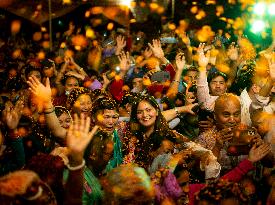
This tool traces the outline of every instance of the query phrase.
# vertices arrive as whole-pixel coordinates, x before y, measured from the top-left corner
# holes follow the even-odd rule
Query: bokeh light
[[[275,3],[273,3],[268,6],[268,11],[270,15],[275,15]]]
[[[255,14],[259,15],[263,15],[265,13],[266,5],[262,2],[260,2],[254,5],[254,9],[253,9]]]
[[[13,22],[12,20],[11,27],[11,32],[12,34],[16,34],[20,31],[21,27],[21,21],[19,20],[14,20]]]
[[[256,33],[258,33],[264,30],[265,28],[265,22],[262,20],[255,20],[252,24],[251,28],[251,32]]]
[[[131,4],[132,0],[121,0],[120,4],[121,2],[121,6],[122,5],[129,7],[131,7]]]

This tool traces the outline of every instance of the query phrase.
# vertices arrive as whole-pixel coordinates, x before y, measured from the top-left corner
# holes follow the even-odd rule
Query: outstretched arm
[[[184,69],[184,67],[186,63],[184,53],[178,53],[176,57],[176,64],[177,68],[176,73],[172,82],[171,83],[169,88],[167,92],[167,96],[172,99],[176,96],[178,92],[178,88],[181,80],[182,73]]]
[[[65,187],[65,194],[64,205],[82,205],[83,182],[83,172],[85,164],[85,160],[83,158],[85,150],[88,145],[93,137],[98,128],[96,125],[89,133],[90,127],[90,117],[85,118],[82,114],[79,118],[75,113],[74,118],[74,122],[71,124],[67,134],[67,146],[69,150],[69,162],[67,166],[69,170],[69,175],[68,180]]]
[[[55,113],[55,109],[52,103],[51,98],[51,89],[50,85],[49,78],[46,79],[46,83],[45,87],[41,82],[39,82],[37,78],[32,76],[27,82],[30,87],[30,91],[39,99],[39,102],[43,104],[45,117],[46,118],[46,122],[49,128],[56,138],[57,137],[63,139],[66,137],[66,132],[68,131],[62,127],[61,126],[57,117]]]
[[[244,175],[254,168],[253,164],[262,159],[269,153],[271,149],[269,144],[264,143],[258,147],[255,145],[252,147],[249,153],[248,159],[244,160],[241,162],[240,162],[238,166],[233,169],[223,176],[220,178],[225,179],[226,179],[230,181],[234,181],[237,182],[241,180]]]
[[[197,96],[199,103],[202,103],[205,108],[210,110],[214,110],[213,109],[212,103],[214,102],[211,98],[209,91],[209,89],[207,79],[207,70],[206,68],[209,62],[210,55],[210,51],[206,51],[208,52],[205,55],[204,50],[205,45],[201,43],[198,48],[197,52],[199,57],[198,59],[199,69],[199,75],[197,83]]]

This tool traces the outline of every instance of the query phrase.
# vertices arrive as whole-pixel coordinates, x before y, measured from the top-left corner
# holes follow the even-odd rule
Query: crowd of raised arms
[[[180,36],[168,36],[164,34],[151,40],[144,32],[111,32],[108,36],[97,34],[96,40],[91,40],[77,33],[74,25],[70,23],[70,29],[63,34],[62,41],[54,43],[52,51],[44,49],[34,41],[27,42],[21,37],[4,38],[0,40],[0,81],[1,93],[0,104],[1,110],[0,129],[0,204],[53,205],[61,204],[98,205],[102,204],[119,205],[169,204],[214,205],[218,204],[227,205],[270,205],[275,204],[275,171],[274,167],[275,147],[275,39],[268,48],[257,51],[249,39],[243,36],[236,37],[234,41],[221,35],[202,43],[197,42],[185,33]],[[86,42],[75,47],[75,41]]]

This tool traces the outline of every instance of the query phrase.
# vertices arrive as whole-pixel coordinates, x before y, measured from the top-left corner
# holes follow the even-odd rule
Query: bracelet
[[[55,112],[55,108],[54,107],[51,111],[45,112],[44,110],[44,114],[50,114],[54,112]]]
[[[174,82],[180,83],[180,81],[176,80],[171,81]]]
[[[181,115],[180,114],[177,108],[175,106],[174,111],[175,111],[177,116]]]
[[[73,167],[69,165],[69,163],[66,165],[69,170],[74,171],[82,169],[85,165],[85,160],[83,159],[82,163],[80,165]]]
[[[166,66],[170,64],[171,64],[169,60],[167,59],[166,58],[166,63],[162,64]]]

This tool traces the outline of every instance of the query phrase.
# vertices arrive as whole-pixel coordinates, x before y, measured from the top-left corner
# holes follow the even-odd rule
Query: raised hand
[[[145,59],[147,59],[151,57],[153,53],[151,49],[148,47],[143,51],[143,55]]]
[[[22,115],[22,111],[24,107],[23,101],[21,100],[20,100],[16,103],[15,107],[10,106],[6,106],[5,110],[3,112],[4,119],[8,127],[8,128],[12,130],[17,128],[19,121]]]
[[[193,151],[189,148],[185,149],[184,149],[177,153],[172,155],[172,157],[168,163],[167,166],[172,168],[175,167],[175,164],[184,164],[187,159],[191,156],[192,152]]]
[[[47,60],[50,61],[52,64],[54,71],[56,68],[56,66],[54,61],[50,59]]]
[[[164,58],[164,54],[163,49],[162,49],[160,40],[154,39],[153,38],[152,44],[148,43],[148,44],[152,51],[154,56],[160,59],[163,59]]]
[[[176,65],[178,70],[183,70],[186,63],[185,57],[183,52],[182,54],[181,52],[177,54],[176,57]]]
[[[213,119],[212,119],[209,117],[207,117],[207,120],[203,120],[199,121],[199,126],[200,132],[204,132],[208,130],[209,130],[214,127],[214,123]],[[217,144],[220,145],[222,144]]]
[[[262,159],[270,152],[271,148],[269,144],[265,143],[261,144],[261,145],[257,147],[257,146],[255,143],[253,146],[250,150],[248,158],[248,160],[252,162],[253,163],[254,163]]]
[[[73,161],[73,163],[81,162],[83,158],[85,150],[89,143],[92,139],[98,128],[98,126],[95,126],[90,132],[90,124],[91,120],[90,117],[85,117],[82,113],[80,117],[80,119],[75,113],[73,123],[71,124],[67,133],[67,146],[69,150],[69,155],[70,157]],[[71,161],[70,160],[70,164],[73,165]]]
[[[193,103],[195,104],[189,104],[181,107],[183,108],[182,112],[184,113],[188,113],[194,115],[195,115],[195,112],[193,110],[194,107],[198,106],[198,103]]]
[[[121,52],[119,56],[118,57],[118,58],[120,62],[120,70],[121,72],[125,72],[128,71],[129,67],[130,69],[130,57],[129,52],[126,52],[126,54],[123,50],[123,52]]]
[[[216,145],[221,146],[219,147],[223,147],[224,143],[231,140],[232,139],[234,135],[233,130],[233,128],[229,127],[231,128],[225,128],[219,131],[219,132],[216,137]]]
[[[210,50],[207,51],[205,55],[204,50],[205,45],[204,43],[200,43],[198,49],[197,48],[198,58],[198,65],[203,68],[206,68],[207,64],[208,65],[210,57]]]
[[[187,85],[185,95],[186,96],[185,101],[185,105],[188,105],[194,103],[196,100],[196,94],[193,92],[189,92],[189,89],[193,86],[195,82],[189,82]]]
[[[70,59],[70,63],[75,64],[75,62],[73,57],[69,57]]]
[[[38,98],[38,101],[39,99],[41,103],[45,104],[51,102],[51,94],[52,96],[51,90],[49,78],[46,78],[46,85],[43,85],[35,76],[31,76],[27,82],[30,87],[29,89],[36,98]]]
[[[108,79],[105,72],[104,74],[103,72],[102,76],[103,80],[103,85],[102,89],[104,89],[105,90],[108,86],[110,84],[111,80]]]
[[[180,34],[182,41],[188,46],[190,46],[191,42],[189,36],[185,33],[187,32],[184,32]]]
[[[239,55],[238,48],[235,44],[235,42],[233,42],[230,46],[228,50],[227,51],[227,55],[229,58],[230,59],[234,61],[236,61],[238,59]]]
[[[118,55],[123,49],[126,45],[126,41],[124,37],[125,36],[120,35],[118,37],[117,35],[116,42],[116,55]]]
[[[69,65],[71,61],[71,57],[64,57],[64,61],[66,65]]]

